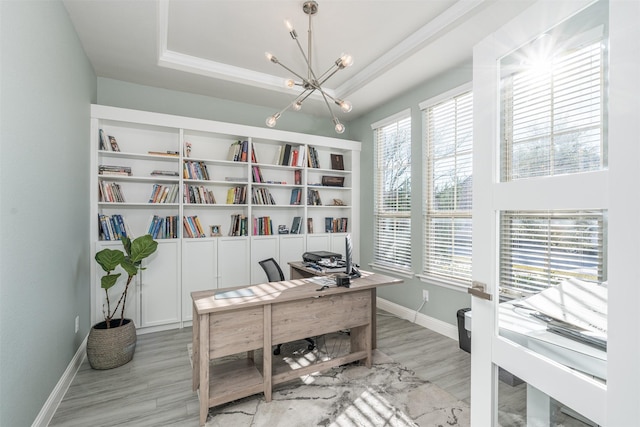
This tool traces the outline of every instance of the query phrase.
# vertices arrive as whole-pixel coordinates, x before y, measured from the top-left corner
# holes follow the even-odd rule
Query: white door
[[[622,317],[621,312],[635,312],[639,303],[638,232],[635,227],[639,198],[635,190],[630,194],[627,186],[640,180],[638,148],[638,19],[640,12],[638,2],[606,1],[539,2],[474,48],[474,129],[473,270],[474,286],[487,288],[472,299],[472,337],[471,420],[473,426],[522,425],[534,426],[581,425],[632,426],[640,420],[637,398],[640,371],[630,354],[639,354],[638,315]],[[596,313],[577,320],[566,316],[575,327],[583,320],[597,320],[585,326],[600,332],[610,330],[606,350],[600,340],[587,341],[583,332],[577,339],[560,335],[557,322],[542,321],[538,314],[571,309],[583,302]],[[600,81],[590,96],[585,96],[583,75],[573,74],[578,66]],[[499,381],[499,373],[510,372],[525,383],[512,389]],[[540,60],[543,53],[553,60],[551,68]],[[571,77],[562,82],[563,72]]]

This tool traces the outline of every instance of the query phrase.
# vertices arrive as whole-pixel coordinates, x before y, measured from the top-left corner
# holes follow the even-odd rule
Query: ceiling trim
[[[169,0],[157,0],[158,32],[157,36],[158,56],[158,66],[243,84],[283,93],[292,94],[291,88],[286,87],[284,78],[190,55],[168,49]],[[335,98],[345,98],[380,76],[396,65],[404,60],[414,53],[430,40],[436,37],[449,26],[485,2],[485,0],[459,0],[459,1],[392,48],[334,90],[328,88],[324,90]]]
[[[387,71],[396,64],[402,61],[414,53],[427,42],[431,39],[436,37],[440,32],[482,4],[486,0],[460,0],[449,8],[388,51],[358,73],[337,88],[336,93],[338,97],[342,98],[350,95]]]

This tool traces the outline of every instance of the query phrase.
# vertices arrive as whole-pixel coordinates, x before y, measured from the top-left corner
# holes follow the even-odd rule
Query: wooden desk
[[[298,261],[294,262],[289,262],[291,279],[300,279],[318,276],[325,276],[340,273],[338,272],[327,272],[309,267],[306,266],[304,262]],[[377,293],[375,288],[371,290],[373,294],[371,304],[372,318],[376,319],[377,303]],[[372,349],[377,349],[377,325],[375,321],[372,324],[371,338],[372,342]],[[346,268],[342,270],[346,271]]]
[[[223,289],[252,289],[253,296],[217,299],[213,296],[223,290],[198,291],[191,294],[193,303],[193,390],[199,390],[200,408],[200,424],[204,425],[207,418],[208,408],[257,393],[263,392],[268,403],[271,399],[272,386],[302,376],[359,360],[363,360],[367,367],[371,367],[372,349],[372,333],[375,323],[375,314],[372,310],[378,286],[400,284],[402,280],[363,271],[362,277],[353,281],[350,288],[331,288],[317,292],[319,285],[304,279],[265,283],[253,286]],[[295,369],[289,369],[272,372],[272,346],[292,341],[337,331],[350,328],[351,349],[348,354],[326,361]],[[210,361],[214,359],[247,351],[247,358],[210,367]],[[257,349],[263,349],[262,374],[257,368],[253,352]]]

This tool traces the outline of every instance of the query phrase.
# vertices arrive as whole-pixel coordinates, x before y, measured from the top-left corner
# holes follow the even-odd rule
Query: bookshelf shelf
[[[91,123],[91,218],[120,216],[132,237],[147,233],[154,217],[176,222],[171,230],[176,237],[156,238],[162,244],[158,254],[147,261],[153,267],[141,273],[129,316],[143,332],[179,327],[191,319],[190,291],[259,283],[267,280],[257,261],[270,257],[276,258],[289,278],[286,262],[298,260],[306,250],[327,250],[344,253],[344,233],[325,233],[325,218],[347,218],[347,231],[358,243],[359,193],[360,142],[353,141],[112,107],[93,105]],[[94,281],[92,293],[94,319],[100,316],[103,301],[98,279],[99,273],[92,264]],[[119,241],[105,240],[98,226],[91,226],[91,246],[94,253],[102,247],[122,245]],[[175,199],[167,203],[149,203],[158,187],[174,188]],[[201,229],[191,236],[186,232],[183,220],[190,217],[198,219]],[[320,185],[324,176],[341,177],[344,187],[333,187]],[[322,205],[308,205],[307,195],[310,190],[316,191]],[[149,299],[158,307],[144,314],[141,307],[149,307]],[[107,171],[120,171],[124,174],[99,174],[100,167]],[[110,143],[101,147],[100,130]],[[278,229],[289,231],[295,226],[297,233],[279,234]],[[326,205],[339,198],[344,206]],[[118,151],[114,151],[109,136],[115,138]],[[226,203],[233,198],[241,203]],[[331,169],[336,165],[344,169]]]

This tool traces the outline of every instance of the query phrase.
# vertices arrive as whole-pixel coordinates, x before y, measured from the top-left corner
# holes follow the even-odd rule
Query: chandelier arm
[[[283,62],[278,61],[276,64],[280,65],[282,67],[286,70],[294,75],[304,82],[303,83],[303,84],[307,82],[308,80],[297,73],[282,63]]]
[[[331,97],[318,85],[314,85],[319,91],[321,93],[326,106],[334,122],[338,120],[330,106],[329,101],[328,103],[327,96]]]
[[[329,70],[328,70],[322,75],[321,76],[318,84],[320,85],[324,84],[327,80],[337,73],[340,69],[341,68],[335,68],[334,70],[332,66]],[[329,74],[327,73],[332,72]]]

